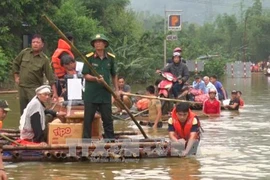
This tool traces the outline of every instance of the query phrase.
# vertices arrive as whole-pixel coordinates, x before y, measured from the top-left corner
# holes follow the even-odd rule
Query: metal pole
[[[245,24],[244,31],[244,40],[243,55],[244,56],[243,59],[245,63],[246,61],[246,54],[247,40],[247,31],[246,33],[247,29],[246,31],[247,27],[246,29],[247,25],[247,16],[245,19],[245,23],[244,26]]]
[[[166,44],[166,21],[167,19],[166,14],[166,10],[164,7],[164,16],[165,14],[164,19],[164,67],[166,64],[166,47],[167,49]]]

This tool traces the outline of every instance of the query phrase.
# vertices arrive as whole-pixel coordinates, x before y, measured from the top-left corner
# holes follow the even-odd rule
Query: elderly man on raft
[[[50,99],[51,95],[51,87],[47,85],[42,85],[35,90],[36,94],[28,104],[23,113],[20,119],[20,127],[19,125],[20,133],[20,139],[18,142],[22,144],[33,144],[37,143],[46,142],[46,135],[45,130],[48,122],[46,122],[46,115],[49,114],[54,117],[60,117],[66,115],[66,113],[64,112],[56,112],[52,110],[46,109],[45,104]]]

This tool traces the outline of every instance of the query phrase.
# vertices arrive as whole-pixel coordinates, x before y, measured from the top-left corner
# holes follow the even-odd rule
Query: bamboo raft
[[[84,144],[78,141],[75,145],[59,144],[51,144],[43,146],[41,145],[16,145],[10,143],[10,142],[19,138],[20,134],[19,129],[2,129],[0,132],[2,136],[0,138],[0,143],[4,144],[3,149],[3,162],[16,162],[37,161],[60,162],[74,162],[79,161],[102,162],[122,162],[128,160],[126,159],[137,160],[143,158],[160,158],[179,157],[184,149],[183,146],[176,148],[170,141],[166,141],[163,139],[138,139],[139,131],[115,131],[115,136],[116,140],[112,142],[105,142],[94,138],[92,143]],[[70,123],[77,124],[82,124],[84,115],[83,116],[84,106],[70,106],[71,110],[61,104],[54,104],[51,109],[58,111],[67,111],[67,116],[62,121],[63,126]],[[92,136],[93,138],[93,133],[100,134],[100,132],[95,132],[98,128],[99,124],[91,126],[96,128],[92,131]],[[197,146],[195,144],[190,154],[196,154]],[[142,112],[135,114],[137,117]],[[162,118],[166,119],[169,118],[165,116]],[[2,137],[4,137],[10,138],[8,139]]]
[[[144,158],[159,158],[180,157],[181,153],[184,149],[184,146],[161,139],[138,139],[123,137],[123,135],[129,135],[127,136],[137,135],[137,132],[129,131],[117,131],[115,134],[117,139],[113,141],[94,140],[86,143],[81,143],[82,140],[72,141],[66,144],[52,145],[48,145],[44,146],[40,145],[22,145],[18,146],[14,145],[4,145],[2,149],[3,151],[3,162],[27,162],[31,161],[56,162],[75,162],[79,161],[100,162],[124,162],[128,160],[138,160]],[[19,131],[14,129],[5,129],[0,132],[9,138],[16,139],[19,135]],[[195,144],[190,153],[191,155],[195,155],[197,150],[198,144]],[[1,143],[6,143],[5,140],[1,139]]]
[[[62,146],[3,146],[3,162],[24,162],[28,161],[59,162],[76,162],[80,161],[99,162],[124,162],[127,160],[136,160],[148,158],[160,158],[181,157],[181,153],[184,149],[184,147],[180,148],[175,148],[180,146],[173,145],[171,142],[153,141],[145,141],[141,141],[133,142],[127,147],[127,143],[119,142],[102,144],[103,149],[100,151],[97,145],[91,144],[87,146],[86,145],[76,146],[73,147],[64,145]],[[191,151],[189,155],[195,155],[198,145],[196,144]]]

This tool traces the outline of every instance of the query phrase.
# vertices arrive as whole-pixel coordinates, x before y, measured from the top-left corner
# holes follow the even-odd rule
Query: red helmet
[[[180,47],[176,47],[173,52],[182,52],[182,49]]]

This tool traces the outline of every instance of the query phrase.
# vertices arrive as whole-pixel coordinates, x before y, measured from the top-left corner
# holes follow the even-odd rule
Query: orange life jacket
[[[59,56],[64,52],[68,53],[68,54],[74,58],[74,55],[72,54],[70,45],[65,41],[63,39],[59,39],[58,42],[58,47],[52,56],[52,64],[54,71],[55,75],[59,78],[61,78],[66,74],[66,70],[65,69],[61,64]]]
[[[193,124],[193,120],[196,116],[197,115],[190,110],[189,110],[186,124],[185,125],[183,129],[179,121],[176,114],[176,108],[174,108],[172,112],[172,114],[173,124],[172,124],[175,129],[175,134],[176,132],[177,136],[176,138],[180,139],[182,138],[188,141],[191,131],[192,126]],[[199,139],[199,131],[196,138]],[[200,124],[198,120],[197,122],[199,127],[200,127]]]
[[[150,100],[146,98],[143,98],[139,100],[136,104],[136,106],[138,110],[144,110],[148,108],[148,103],[149,105]]]
[[[3,121],[0,121],[0,131],[2,129],[3,125]]]

